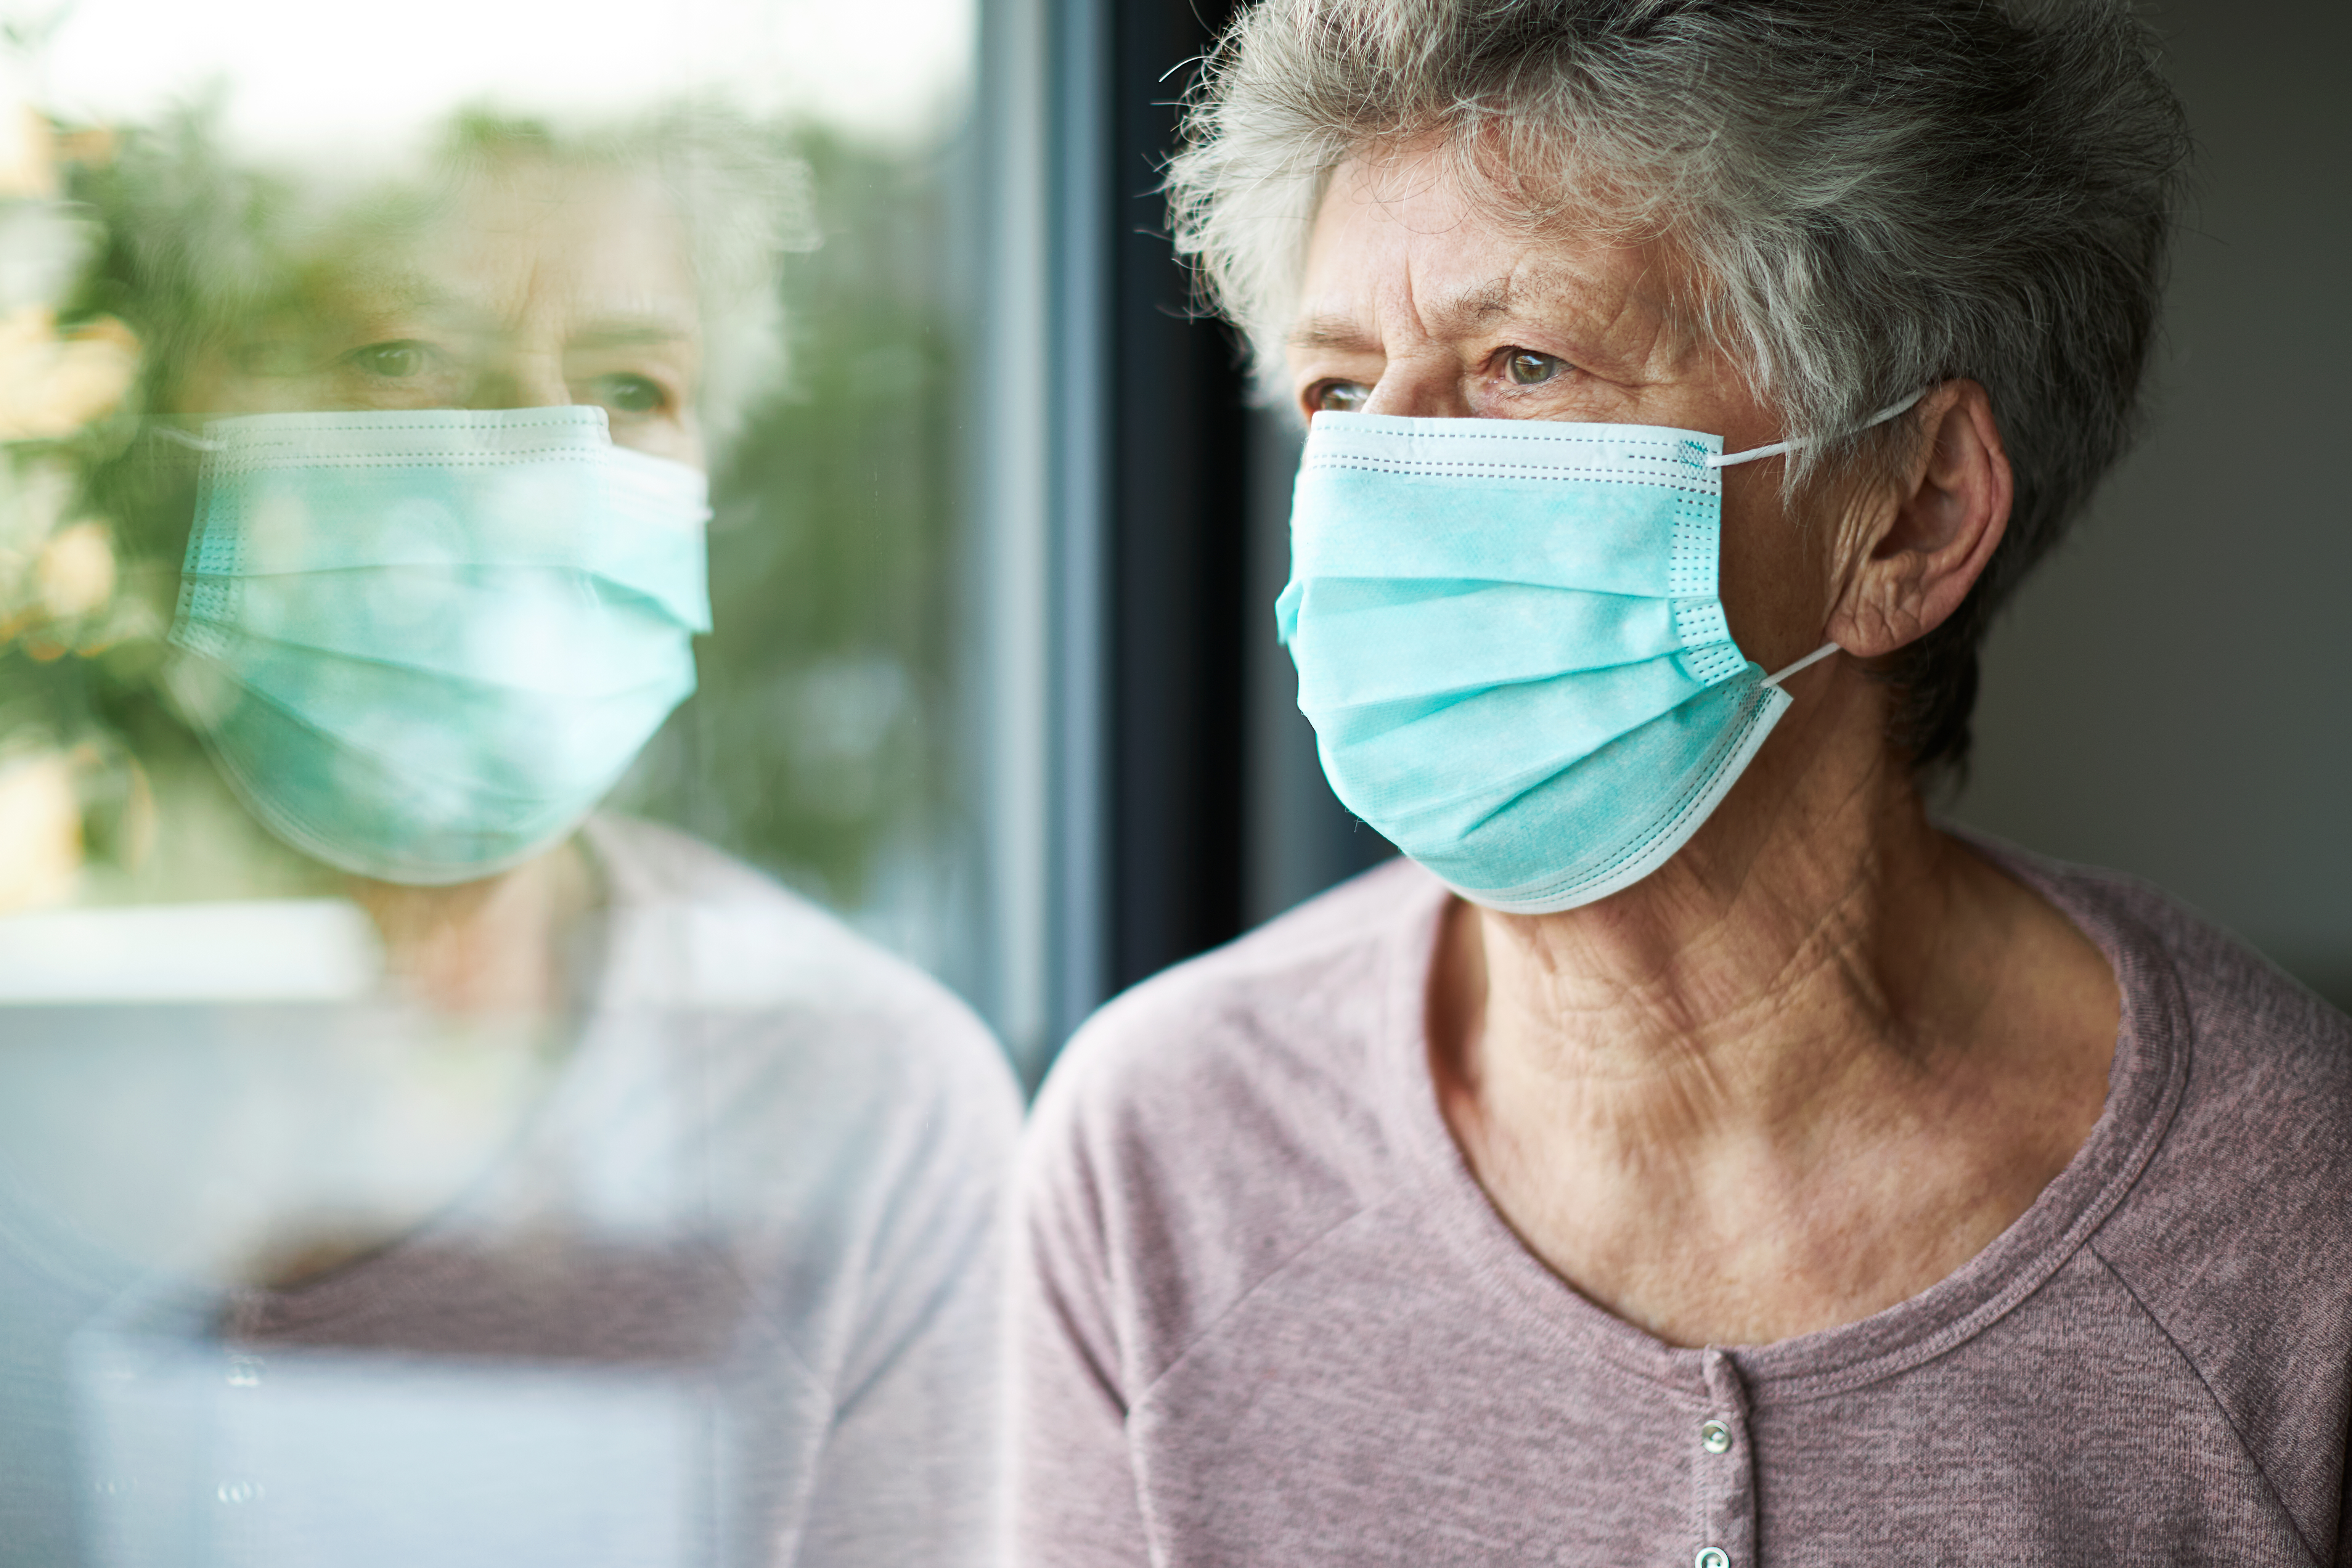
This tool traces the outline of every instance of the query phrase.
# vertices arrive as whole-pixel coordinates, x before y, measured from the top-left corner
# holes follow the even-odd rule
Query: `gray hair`
[[[1173,231],[1213,303],[1249,334],[1264,376],[1278,372],[1315,213],[1339,163],[1433,143],[1462,190],[1499,218],[1537,227],[1570,223],[1674,243],[1696,268],[1698,294],[1680,302],[1695,330],[1727,347],[1806,447],[1789,465],[1788,484],[1853,461],[1891,462],[1923,438],[1914,421],[1852,436],[1871,413],[1939,381],[1970,377],[1986,386],[2014,470],[2017,494],[2006,537],[1965,605],[1940,627],[1890,658],[1883,673],[1897,689],[1890,739],[1919,770],[1965,763],[1980,639],[1994,612],[2083,509],[2131,437],[2188,147],[2181,112],[2126,0],[1261,0],[1227,31],[1189,99],[1184,143],[1167,173]]]

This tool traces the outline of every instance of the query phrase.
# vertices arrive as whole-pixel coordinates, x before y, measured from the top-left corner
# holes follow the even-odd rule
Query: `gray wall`
[[[1949,815],[2032,848],[2147,876],[2230,927],[2336,1003],[2352,1009],[2352,508],[2341,458],[2352,442],[2352,94],[2342,75],[2352,52],[2352,7],[2338,0],[2178,0],[2153,12],[2200,145],[2197,205],[2180,241],[2148,433],[2067,546],[2025,590],[1993,635],[1987,661],[1973,776]],[[1253,597],[1268,609],[1254,640],[1250,916],[1260,920],[1367,863],[1385,847],[1339,807],[1323,786],[1286,659],[1271,639],[1271,603],[1284,577],[1287,476],[1297,447],[1271,416],[1258,426]]]
[[[2352,696],[2346,647],[2352,635],[2352,510],[2342,458],[2352,447],[2352,91],[2344,85],[2352,10],[2336,0],[2241,5],[2181,0],[2155,13],[2200,145],[2197,205],[2179,240],[2149,430],[2065,548],[2023,591],[1989,646],[1974,775],[1952,815],[2038,850],[2145,875],[2224,923],[2336,1003],[2352,1009]]]

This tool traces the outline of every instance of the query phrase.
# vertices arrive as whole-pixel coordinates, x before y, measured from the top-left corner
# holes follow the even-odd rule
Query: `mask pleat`
[[[1445,812],[1489,797],[1513,795],[1593,754],[1620,735],[1657,720],[1706,690],[1671,655],[1606,669],[1570,673],[1486,689],[1408,718],[1399,707],[1388,705],[1335,712],[1328,733],[1349,749],[1349,790],[1389,815],[1407,804]],[[1433,760],[1454,784],[1432,789],[1425,776]]]
[[[215,594],[209,582],[190,580],[183,614],[192,635],[198,626],[217,627],[223,635],[256,637],[287,649],[411,667],[469,684],[559,696],[591,696],[633,689],[675,669],[681,648],[678,625],[573,574],[488,567],[398,567],[229,580]]]
[[[1472,820],[1460,814],[1400,825],[1399,831],[1421,847],[1415,857],[1448,881],[1467,882],[1498,907],[1529,910],[1565,907],[1615,884],[1612,877],[1677,846],[1698,824],[1688,815],[1721,785],[1720,768],[1737,760],[1752,727],[1769,725],[1787,705],[1784,696],[1743,683],[1712,687],[1646,725],[1618,737],[1579,767],[1562,768]],[[1633,824],[1634,831],[1563,834],[1561,824]]]
[[[546,848],[593,806],[695,682],[690,635],[709,627],[706,480],[696,471],[612,447],[598,409],[259,416],[213,423],[172,641],[184,652],[173,682],[227,776],[257,816],[299,847],[348,871],[401,881],[440,884],[485,876]]]
[[[608,465],[625,461],[604,437],[601,421],[574,418],[570,446],[550,452],[545,435],[532,449],[502,461],[479,452],[452,455],[436,444],[449,427],[435,425],[414,430],[405,447],[369,446],[361,453],[339,452],[333,439],[350,437],[357,416],[341,416],[331,430],[316,431],[289,455],[272,446],[261,453],[233,451],[200,501],[191,572],[247,577],[347,569],[499,567],[567,570],[599,578],[654,600],[680,625],[709,629],[707,570],[698,532],[708,516],[707,486],[691,469],[656,482],[644,469],[658,461],[629,453],[627,475],[617,479]],[[215,425],[234,443],[249,420]]]
[[[1295,495],[1292,578],[1276,606],[1277,625],[1299,668],[1299,705],[1315,726],[1327,775],[1347,806],[1468,896],[1532,911],[1572,907],[1643,874],[1689,836],[1787,703],[1732,640],[1718,598],[1720,481],[1705,461],[1722,446],[1716,437],[1655,427],[1319,415],[1312,425]]]
[[[674,665],[631,689],[556,705],[516,701],[510,690],[477,682],[457,681],[384,661],[343,658],[303,649],[277,647],[256,639],[236,646],[234,664],[223,663],[240,690],[288,711],[338,744],[399,763],[420,777],[524,798],[576,793],[572,781],[608,772],[604,759],[619,752],[625,763],[678,700],[684,670]]]
[[[1433,671],[1442,671],[1449,692],[1544,679],[1568,672],[1609,668],[1670,656],[1681,647],[1670,601],[1570,593],[1522,584],[1496,584],[1478,594],[1413,602],[1337,607],[1323,601],[1355,597],[1335,590],[1355,585],[1318,581],[1306,585],[1306,601],[1314,607],[1312,680],[1302,678],[1298,700],[1308,713],[1431,696],[1425,685]]]
[[[207,730],[207,742],[237,791],[263,823],[295,847],[327,862],[385,879],[423,884],[457,882],[490,875],[536,852],[577,824],[588,807],[571,795],[556,798],[442,772],[440,763],[463,760],[418,753],[401,738],[385,737],[394,752],[321,731],[300,714],[249,688]]]
[[[1318,468],[1301,473],[1294,506],[1311,516],[1347,518],[1348,527],[1294,530],[1293,576],[1303,581],[1321,578],[1481,579],[1643,597],[1713,596],[1716,584],[1678,582],[1673,574],[1676,529],[1711,528],[1711,506],[1673,507],[1675,492],[1588,481],[1517,479],[1457,480]],[[1705,553],[1714,559],[1711,531]]]

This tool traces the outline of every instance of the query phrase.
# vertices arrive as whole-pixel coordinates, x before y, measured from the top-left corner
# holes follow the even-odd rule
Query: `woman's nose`
[[[517,355],[486,365],[476,378],[467,406],[478,409],[501,409],[562,406],[574,401],[559,363],[551,356]]]
[[[1451,358],[1411,356],[1389,359],[1360,411],[1365,413],[1419,417],[1466,417],[1473,412],[1464,388],[1458,364]]]

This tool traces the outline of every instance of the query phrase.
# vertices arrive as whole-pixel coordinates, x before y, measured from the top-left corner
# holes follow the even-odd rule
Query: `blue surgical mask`
[[[1325,771],[1342,803],[1470,900],[1507,912],[1550,913],[1593,901],[1638,881],[1678,851],[1726,795],[1790,703],[1778,683],[1834,646],[1769,677],[1734,644],[1718,594],[1721,468],[1787,450],[1786,443],[1726,458],[1719,437],[1654,426],[1318,413],[1313,417],[1294,497],[1292,576],[1277,605],[1279,633],[1299,669],[1299,705],[1314,726]]]
[[[707,481],[699,471],[613,446],[599,408],[264,415],[207,425],[195,515],[170,640],[179,650],[172,688],[246,805],[286,843],[341,869],[386,881],[429,885],[473,880],[518,864],[563,838],[612,785],[662,721],[696,687],[690,637],[709,627],[705,546]]]

